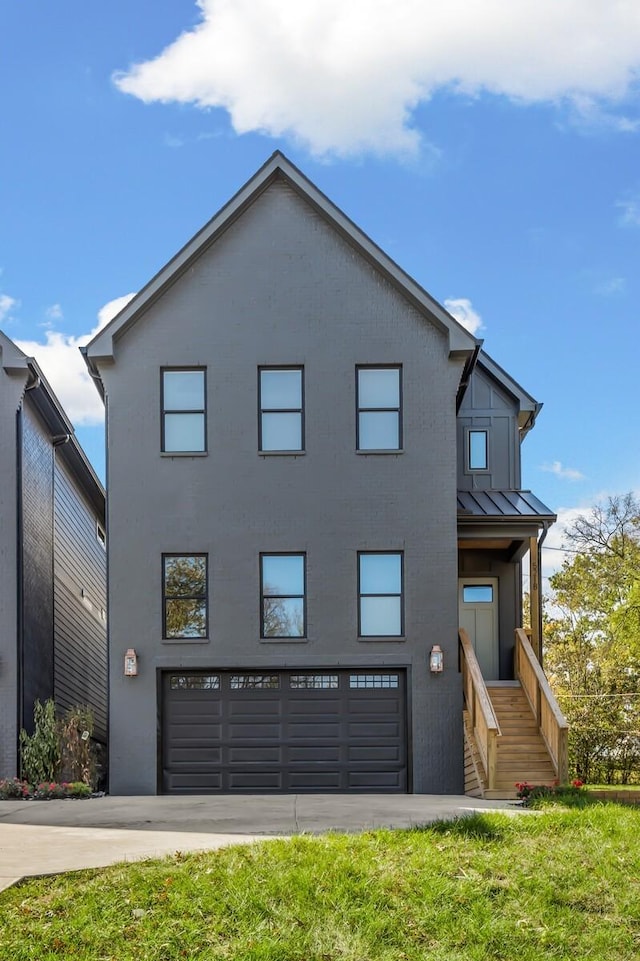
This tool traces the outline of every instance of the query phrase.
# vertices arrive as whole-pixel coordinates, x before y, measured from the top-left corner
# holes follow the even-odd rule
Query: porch
[[[567,741],[568,727],[546,679],[542,664],[542,624],[541,547],[555,516],[531,491],[458,491],[459,623],[460,666],[463,681],[464,701],[465,793],[486,798],[511,798],[517,795],[515,783],[524,781],[541,784],[565,783],[568,774]],[[523,630],[523,563],[528,561],[529,631]]]

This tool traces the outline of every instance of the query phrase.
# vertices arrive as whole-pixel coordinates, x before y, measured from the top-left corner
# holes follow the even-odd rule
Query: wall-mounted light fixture
[[[138,658],[135,649],[130,648],[125,652],[124,665],[124,676],[138,676]]]
[[[431,673],[439,673],[443,672],[443,654],[440,645],[434,644],[432,647],[429,658],[429,667]]]

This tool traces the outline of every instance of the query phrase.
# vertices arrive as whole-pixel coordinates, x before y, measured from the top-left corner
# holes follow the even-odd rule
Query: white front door
[[[499,638],[498,615],[498,578],[486,578],[471,577],[459,579],[459,626],[465,629],[472,642],[484,680],[497,680],[499,676]]]

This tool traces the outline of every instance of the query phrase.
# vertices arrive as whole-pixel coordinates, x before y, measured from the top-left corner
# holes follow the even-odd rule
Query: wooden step
[[[478,790],[484,798],[508,799],[517,798],[516,782],[527,781],[534,784],[553,784],[555,780],[555,771],[531,707],[519,682],[486,685],[501,733],[497,740],[496,781],[491,791],[487,789],[484,773],[471,727],[468,712],[465,710],[465,787],[469,787],[476,797]]]

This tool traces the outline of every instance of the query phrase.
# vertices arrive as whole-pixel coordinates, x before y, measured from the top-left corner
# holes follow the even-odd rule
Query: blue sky
[[[71,415],[85,449],[102,474],[103,448],[98,397],[78,361],[77,345],[160,268],[278,147],[372,238],[435,297],[484,337],[486,350],[545,406],[524,447],[524,482],[563,517],[603,496],[639,488],[640,451],[634,426],[638,380],[636,343],[640,240],[640,6],[620,0],[451,0],[446,8],[420,0],[217,0],[88,4],[84,0],[35,0],[28,4],[5,4],[0,20],[0,328],[36,356]]]

